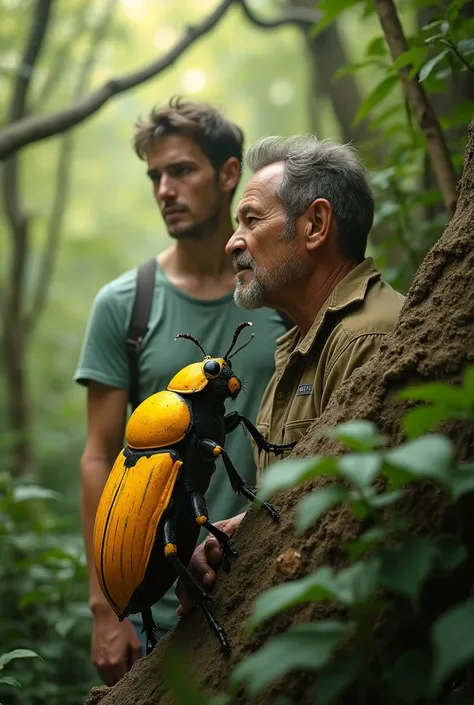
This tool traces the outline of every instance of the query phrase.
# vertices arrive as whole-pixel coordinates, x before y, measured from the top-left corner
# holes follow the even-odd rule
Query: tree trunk
[[[457,381],[465,365],[474,362],[474,121],[470,125],[457,211],[441,238],[426,257],[414,279],[396,329],[374,357],[354,374],[333,398],[325,412],[295,449],[294,456],[341,452],[335,441],[321,436],[319,429],[357,418],[374,420],[395,446],[404,440],[399,422],[407,404],[397,400],[397,392],[409,384],[432,380]],[[229,575],[220,573],[215,598],[215,610],[232,643],[232,655],[227,661],[220,655],[217,642],[199,611],[181,621],[150,656],[142,660],[113,688],[100,687],[93,690],[87,703],[101,701],[101,705],[167,705],[173,702],[162,681],[162,658],[168,646],[175,645],[182,649],[183,668],[187,668],[205,692],[214,695],[225,688],[232,666],[258,647],[271,635],[284,630],[293,623],[326,618],[336,608],[327,603],[307,605],[282,615],[249,637],[243,633],[255,596],[280,580],[275,559],[288,548],[296,548],[302,557],[298,576],[325,564],[340,568],[347,560],[340,546],[360,533],[361,527],[344,507],[329,511],[314,529],[303,536],[295,534],[293,524],[294,506],[309,486],[303,486],[280,494],[274,501],[281,514],[281,522],[276,527],[263,512],[250,511],[235,539],[239,554]],[[425,589],[416,615],[401,604],[382,616],[377,625],[377,635],[382,639],[381,658],[390,658],[404,649],[425,643],[429,623],[452,603],[467,596],[474,574],[473,521],[464,505],[456,510],[448,506],[442,492],[434,486],[417,485],[410,488],[400,510],[410,521],[412,531],[426,536],[438,533],[448,522],[451,529],[457,526],[467,540],[471,555],[456,575],[446,579],[441,589]],[[258,705],[274,705],[283,693],[300,705],[313,703],[315,683],[313,675],[299,674],[276,683],[259,696]],[[459,458],[474,458],[474,431],[472,424],[452,423],[445,428],[454,443]],[[346,704],[381,705],[380,693],[366,693],[343,698]],[[239,692],[236,703],[248,703],[244,693]],[[327,480],[321,477],[314,485],[324,484]]]

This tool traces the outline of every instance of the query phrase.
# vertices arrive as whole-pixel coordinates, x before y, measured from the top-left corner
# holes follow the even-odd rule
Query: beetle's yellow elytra
[[[183,439],[191,424],[191,413],[185,401],[176,393],[169,391],[161,391],[151,396],[141,403],[131,416],[127,425],[126,434],[126,442],[131,448],[138,449],[169,447]]]
[[[108,479],[97,510],[94,528],[94,557],[97,576],[103,593],[119,617],[126,616],[126,610],[135,590],[143,581],[155,540],[157,528],[164,512],[169,504],[182,461],[174,459],[170,452],[161,451],[149,456],[141,456],[132,467],[127,467],[125,452],[120,453]]]
[[[208,519],[208,517],[202,515],[196,518],[196,522],[200,525],[203,525]]]
[[[177,553],[177,547],[174,543],[169,543],[165,545],[164,552],[166,557],[168,557]]]

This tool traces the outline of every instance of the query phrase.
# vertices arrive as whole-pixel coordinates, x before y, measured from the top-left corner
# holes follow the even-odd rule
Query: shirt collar
[[[298,328],[293,328],[278,339],[277,343],[278,347],[276,359],[277,363],[291,358],[296,354],[306,355],[311,349],[328,313],[343,310],[353,304],[364,300],[370,282],[381,277],[380,273],[371,257],[365,259],[348,273],[334,288],[318,312],[310,329],[302,340]]]

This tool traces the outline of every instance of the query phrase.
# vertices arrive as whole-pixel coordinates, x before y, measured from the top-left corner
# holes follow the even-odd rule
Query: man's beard
[[[255,263],[250,254],[245,252],[233,256],[233,264],[236,272],[243,268],[249,268],[253,273],[253,277],[249,284],[243,285],[237,276],[234,294],[235,303],[240,307],[246,309],[255,309],[271,305],[272,294],[280,290],[287,285],[307,274],[307,269],[297,256],[296,249],[292,248],[286,257],[279,261],[277,265],[270,270],[260,269],[258,272]]]
[[[210,211],[205,220],[198,223],[191,223],[188,227],[174,231],[170,231],[168,228],[168,234],[176,240],[182,240],[186,239],[195,240],[200,240],[215,233],[219,223],[222,208],[222,204],[217,195]]]

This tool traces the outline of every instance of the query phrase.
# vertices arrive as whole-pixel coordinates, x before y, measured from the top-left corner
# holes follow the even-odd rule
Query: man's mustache
[[[233,255],[233,268],[236,273],[243,269],[250,269],[255,272],[255,263],[253,259],[249,253],[241,253],[239,254]]]

